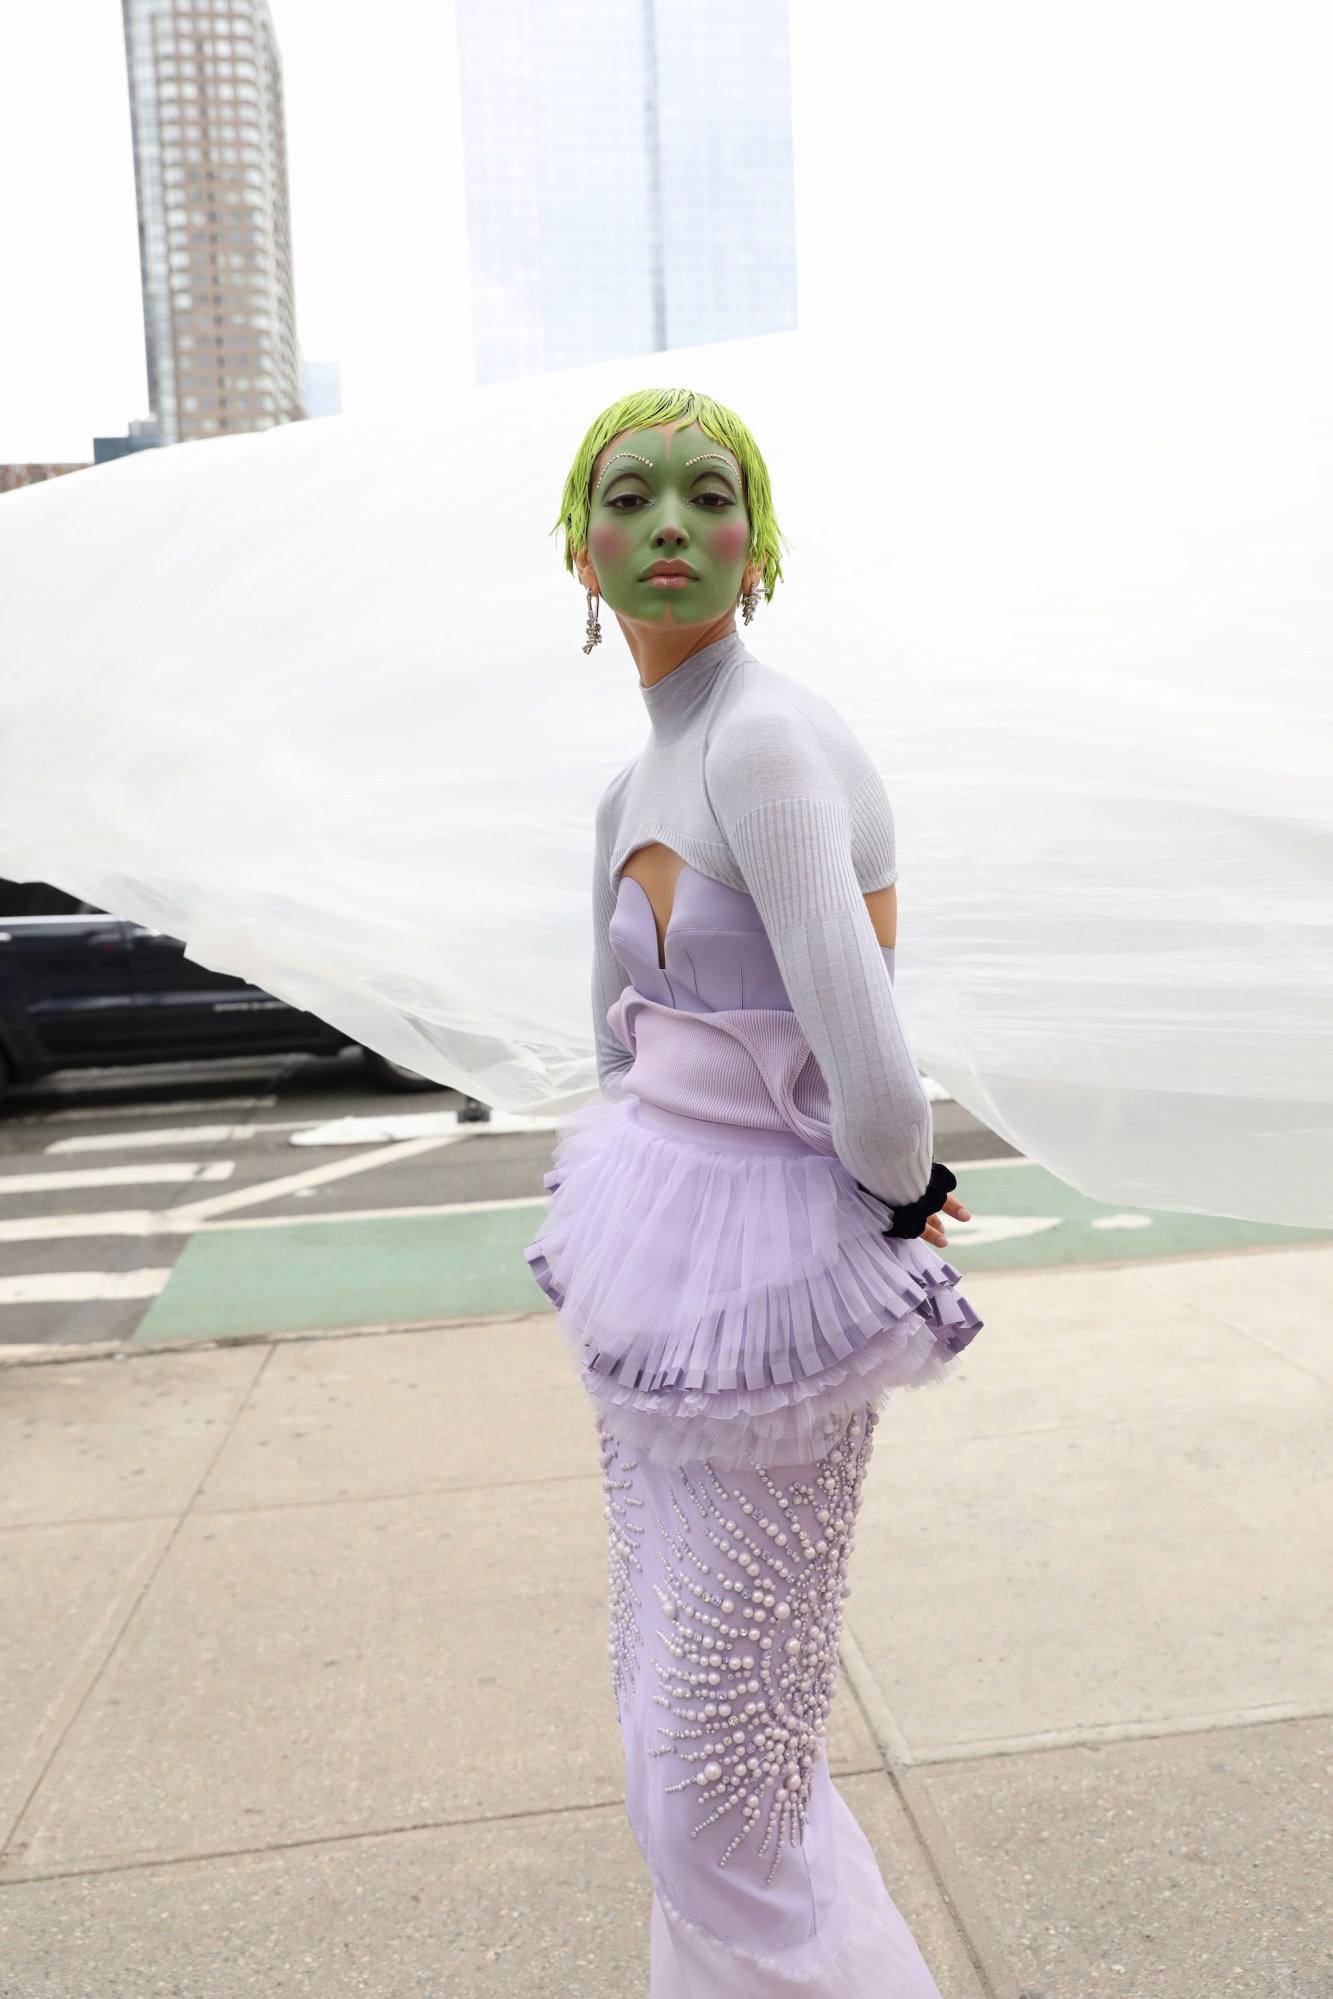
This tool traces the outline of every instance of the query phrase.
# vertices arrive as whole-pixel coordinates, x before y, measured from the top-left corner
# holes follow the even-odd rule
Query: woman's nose
[[[653,536],[653,545],[685,542],[687,538],[683,528],[669,520],[665,520],[659,525]]]

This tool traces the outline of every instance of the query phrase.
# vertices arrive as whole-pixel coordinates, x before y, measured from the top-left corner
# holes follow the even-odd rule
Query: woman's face
[[[693,423],[683,422],[624,432],[603,448],[593,468],[587,555],[594,575],[590,580],[580,563],[580,578],[624,618],[649,625],[700,626],[718,619],[735,605],[747,576],[750,529],[739,466],[733,455]]]

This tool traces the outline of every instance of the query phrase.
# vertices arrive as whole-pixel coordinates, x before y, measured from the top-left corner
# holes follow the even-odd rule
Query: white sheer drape
[[[571,1107],[595,1090],[588,994],[591,815],[601,788],[645,734],[633,662],[604,608],[605,645],[582,655],[583,600],[547,537],[567,462],[589,418],[623,389],[665,379],[705,388],[742,410],[768,456],[789,551],[786,582],[746,636],[759,657],[826,690],[875,752],[896,810],[901,873],[897,993],[920,1064],[1007,1139],[1099,1198],[1311,1224],[1333,1220],[1333,485],[1327,282],[1312,234],[1330,182],[1328,121],[1314,122],[1315,27],[1279,5],[1246,48],[1233,19],[1169,6],[1118,13],[1110,83],[1071,44],[1068,10],[988,10],[858,12],[857,50],[795,13],[802,332],[459,393],[438,421],[395,431],[342,419],[151,453],[0,498],[0,873],[47,880],[187,939],[191,955],[313,1010],[396,1059],[517,1111]]]

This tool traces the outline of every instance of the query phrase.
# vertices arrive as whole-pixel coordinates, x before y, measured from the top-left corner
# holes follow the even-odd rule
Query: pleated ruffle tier
[[[943,1381],[983,1322],[957,1288],[960,1273],[922,1241],[884,1238],[881,1205],[863,1194],[840,1160],[815,1151],[794,1133],[762,1131],[674,1116],[629,1097],[592,1103],[563,1122],[546,1184],[552,1196],[547,1218],[524,1254],[549,1299],[590,1394],[624,1440],[658,1464],[792,1464],[815,1458],[851,1413],[883,1404],[894,1389]]]

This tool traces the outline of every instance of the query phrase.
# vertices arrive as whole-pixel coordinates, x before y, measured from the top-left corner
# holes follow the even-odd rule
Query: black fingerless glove
[[[927,1189],[916,1201],[894,1208],[892,1225],[881,1232],[887,1237],[915,1238],[921,1235],[930,1217],[941,1208],[944,1197],[957,1186],[956,1177],[948,1166],[938,1161],[933,1163]],[[857,1185],[866,1193],[873,1192],[858,1181]],[[872,1196],[882,1202],[883,1196]]]

